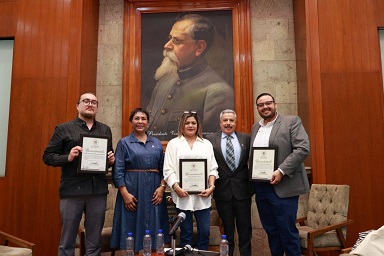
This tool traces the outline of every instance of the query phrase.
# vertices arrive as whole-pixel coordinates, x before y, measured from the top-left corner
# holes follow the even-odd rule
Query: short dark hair
[[[86,94],[90,94],[93,95],[97,98],[96,94],[92,92],[86,92],[82,93],[79,97],[78,102],[79,105],[80,103],[81,97]]]
[[[141,112],[145,114],[147,118],[148,123],[149,121],[149,112],[145,109],[140,107],[138,108],[137,108],[131,111],[129,119],[130,122],[132,122],[133,118],[134,117],[136,113]]]
[[[193,26],[191,31],[191,35],[194,40],[203,40],[205,41],[207,45],[206,49],[203,53],[207,52],[212,45],[214,40],[215,34],[215,29],[213,23],[207,18],[198,14],[194,13],[183,13],[176,17],[176,22],[182,21],[184,20],[188,20],[192,21],[194,25]]]
[[[275,100],[273,96],[271,94],[267,93],[261,93],[261,94],[257,96],[256,101],[257,104],[258,99],[263,96],[268,96],[272,97],[272,98],[275,103]]]

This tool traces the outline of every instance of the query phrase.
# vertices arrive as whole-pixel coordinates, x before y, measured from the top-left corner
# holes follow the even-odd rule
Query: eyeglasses
[[[265,104],[265,106],[269,106],[273,104],[275,102],[273,101],[266,101],[268,102],[260,103],[256,104],[258,108],[260,108],[264,106]]]
[[[94,100],[86,99],[82,99],[84,100],[79,101],[83,103],[83,105],[88,106],[90,105],[93,106],[97,107],[98,105],[98,101]]]
[[[189,39],[183,40],[176,37],[172,37],[170,34],[168,37],[168,42],[170,41],[175,45],[179,45],[183,43],[183,42],[192,41],[196,41],[193,39]]]

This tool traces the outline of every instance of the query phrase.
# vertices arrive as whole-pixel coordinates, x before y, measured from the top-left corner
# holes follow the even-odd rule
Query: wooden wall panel
[[[11,24],[0,22],[0,33],[7,32],[6,36],[15,36],[15,42],[7,152],[6,177],[0,179],[0,190],[6,192],[0,193],[0,229],[35,243],[37,247],[36,255],[56,255],[61,231],[58,190],[60,181],[60,168],[46,167],[42,161],[42,154],[57,124],[73,119],[76,115],[76,103],[81,92],[88,91],[95,91],[97,52],[98,12],[99,1],[87,0],[77,1],[55,0],[40,0],[28,1],[20,0],[11,4],[0,2],[0,14],[7,12],[12,13],[10,20],[15,20],[15,31],[4,29]]]
[[[94,90],[96,83],[96,78],[97,66],[98,33],[99,9],[99,5],[95,5],[93,0],[84,1],[83,7],[82,29],[81,38],[82,36],[81,47],[81,59],[80,68],[82,72],[80,83],[86,91],[92,91],[95,93],[97,92],[92,90]]]
[[[295,44],[297,60],[296,66],[298,82],[297,88],[298,92],[298,110],[299,114],[302,119],[310,137],[311,147],[311,152],[309,162],[312,169],[312,180],[316,180],[319,183],[325,183],[326,179],[324,171],[318,171],[325,169],[325,162],[323,136],[323,119],[319,117],[323,115],[322,105],[321,88],[320,61],[319,50],[320,46],[318,22],[318,7],[316,1],[306,0],[293,0],[294,23],[295,29]]]
[[[1,8],[0,9],[0,24],[2,24],[0,27],[0,38],[5,37],[14,37],[16,32],[17,18],[17,10],[18,4],[17,6],[17,1],[10,1],[6,2],[0,1]]]
[[[359,232],[371,229],[376,229],[384,224],[384,203],[381,199],[381,185],[384,181],[382,173],[384,166],[384,108],[384,104],[380,54],[378,34],[378,26],[383,25],[383,20],[384,4],[376,0],[359,1],[341,0],[337,1],[305,0],[298,0],[293,2],[296,5],[305,3],[305,23],[295,22],[295,28],[302,31],[306,25],[306,43],[296,37],[297,51],[304,45],[306,49],[305,59],[308,64],[305,71],[298,70],[298,77],[304,77],[302,73],[307,73],[307,81],[302,80],[298,86],[299,93],[308,94],[309,100],[309,113],[311,137],[313,167],[313,183],[347,184],[351,186],[349,216],[356,222],[348,229],[349,235],[347,239],[349,245],[353,245]],[[295,17],[302,18],[303,12],[296,8]],[[323,128],[319,130],[315,124],[321,124]],[[323,144],[323,148],[317,146]]]
[[[306,18],[305,13],[306,8],[304,0],[300,2],[296,2],[293,6],[293,11],[295,15],[294,24],[294,28],[296,44],[295,43],[296,51],[296,59],[297,81],[297,88],[298,110],[298,114],[301,118],[304,126],[309,136],[311,137],[310,120],[309,110],[308,83],[307,69],[306,48],[307,39],[306,34]],[[306,159],[305,164],[307,166],[312,166],[312,160],[311,155]]]

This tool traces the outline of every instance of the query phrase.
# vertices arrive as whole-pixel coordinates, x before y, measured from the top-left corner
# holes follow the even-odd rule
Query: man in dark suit
[[[285,253],[286,256],[301,256],[301,252],[299,235],[296,226],[296,221],[298,206],[298,199],[299,195],[309,192],[309,183],[303,162],[309,154],[310,148],[308,136],[298,116],[281,116],[276,111],[277,105],[273,96],[267,93],[262,93],[256,98],[256,103],[259,114],[262,118],[259,122],[254,124],[251,131],[251,147],[268,147],[277,148],[277,156],[276,161],[277,169],[273,171],[270,181],[266,181],[255,182],[256,202],[261,222],[268,235],[269,246],[272,256],[281,256]]]
[[[225,233],[229,244],[229,256],[232,256],[234,252],[234,240],[235,222],[239,238],[239,250],[241,256],[251,256],[251,239],[252,235],[251,216],[251,209],[252,185],[249,181],[249,171],[247,166],[249,154],[249,135],[235,131],[236,125],[236,113],[232,110],[227,109],[221,112],[220,117],[220,126],[221,130],[206,137],[212,143],[216,160],[218,164],[219,179],[215,181],[215,190],[213,194],[218,212],[223,224]],[[231,143],[232,152],[227,151],[227,143]],[[233,156],[231,161],[226,158]]]

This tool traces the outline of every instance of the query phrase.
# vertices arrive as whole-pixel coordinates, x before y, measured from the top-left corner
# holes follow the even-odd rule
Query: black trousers
[[[236,200],[233,196],[230,201],[225,201],[215,200],[218,212],[223,224],[224,232],[227,237],[228,242],[229,246],[229,256],[233,256],[235,246],[234,242],[234,238],[235,226],[237,229],[239,240],[239,250],[241,256],[251,256],[251,243],[252,235],[251,212],[251,198],[243,200]]]

